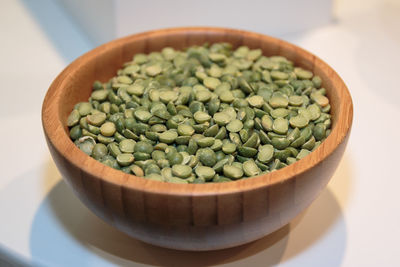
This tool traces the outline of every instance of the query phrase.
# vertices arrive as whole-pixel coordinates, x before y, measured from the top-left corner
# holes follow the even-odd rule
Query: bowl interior
[[[173,194],[187,193],[187,188],[191,194],[202,193],[210,194],[215,192],[226,193],[241,190],[255,188],[283,181],[309,169],[323,161],[327,156],[335,150],[349,132],[352,118],[352,102],[346,86],[334,70],[321,60],[312,54],[298,47],[287,42],[263,35],[236,30],[215,28],[177,28],[150,32],[129,36],[103,45],[83,55],[68,66],[57,78],[50,87],[43,105],[43,125],[48,139],[71,163],[82,167],[86,171],[109,182],[150,191],[155,191]],[[280,55],[284,56],[299,66],[309,70],[322,78],[324,87],[330,100],[332,120],[332,132],[319,148],[304,159],[280,170],[259,177],[226,183],[222,187],[220,184],[188,185],[178,185],[151,181],[125,174],[106,166],[87,156],[77,148],[69,138],[66,122],[68,116],[74,105],[89,98],[93,81],[98,80],[105,82],[115,75],[117,70],[126,62],[131,60],[134,54],[159,51],[167,45],[179,50],[192,45],[201,45],[207,42],[211,43],[220,42],[229,42],[235,47],[245,45],[251,48],[260,48],[265,56]]]

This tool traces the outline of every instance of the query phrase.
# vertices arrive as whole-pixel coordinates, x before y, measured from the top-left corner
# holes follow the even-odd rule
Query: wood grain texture
[[[72,188],[75,194],[99,217],[135,238],[157,245],[171,248],[187,250],[207,250],[227,248],[249,242],[262,237],[285,225],[314,200],[329,181],[341,158],[349,136],[353,117],[353,109],[351,97],[344,83],[334,70],[316,56],[292,44],[267,36],[238,30],[218,28],[176,28],[148,32],[130,36],[107,43],[83,55],[68,66],[54,81],[47,92],[42,109],[42,122],[47,142],[53,158],[63,177]],[[87,100],[94,80],[106,81],[115,75],[117,70],[136,53],[147,53],[160,50],[167,45],[180,49],[196,44],[211,43],[221,41],[230,42],[235,47],[245,44],[251,48],[261,48],[264,55],[283,55],[298,65],[312,71],[321,77],[331,102],[333,127],[330,136],[320,145],[318,149],[302,160],[280,170],[259,177],[220,184],[191,184],[185,185],[165,183],[143,179],[112,169],[89,157],[78,149],[69,138],[66,123],[67,117],[76,102]]]

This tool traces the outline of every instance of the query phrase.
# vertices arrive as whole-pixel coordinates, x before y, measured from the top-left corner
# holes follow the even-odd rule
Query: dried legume
[[[331,107],[320,77],[305,69],[296,66],[286,58],[279,56],[263,57],[261,49],[253,49],[243,46],[233,50],[229,43],[216,43],[211,45],[193,46],[181,52],[169,47],[147,55],[138,53],[117,72],[117,76],[104,83],[96,80],[93,84],[93,91],[88,101],[77,103],[65,122],[70,129],[70,137],[83,152],[106,165],[146,179],[180,184],[215,182],[225,182],[255,176],[282,168],[304,158],[318,147],[331,131]]]

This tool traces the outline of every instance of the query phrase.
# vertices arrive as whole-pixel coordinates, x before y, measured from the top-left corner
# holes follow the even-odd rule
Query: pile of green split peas
[[[261,50],[242,46],[234,50],[228,43],[217,43],[210,45],[194,46],[180,52],[166,46],[161,52],[134,55],[133,60],[124,64],[115,77],[104,83],[95,80],[89,101],[76,104],[67,120],[71,138],[82,151],[104,164],[127,173],[153,180],[175,183],[193,183],[224,182],[261,175],[282,168],[303,158],[318,147],[329,134],[331,125],[330,105],[320,77],[307,70],[294,66],[292,62],[281,56],[263,57]]]

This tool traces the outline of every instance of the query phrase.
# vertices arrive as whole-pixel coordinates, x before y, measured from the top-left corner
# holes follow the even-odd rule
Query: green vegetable
[[[308,70],[294,66],[293,62],[281,56],[264,57],[261,50],[241,46],[234,50],[228,45],[219,43],[209,45],[188,47],[185,51],[178,51],[170,47],[163,48],[160,53],[136,54],[131,61],[124,64],[114,77],[105,82],[94,81],[93,90],[88,101],[76,103],[66,120],[70,137],[79,149],[88,155],[108,166],[150,180],[182,184],[193,183],[224,182],[261,175],[297,162],[316,149],[330,133],[332,124],[330,112],[331,107],[321,78]]]

